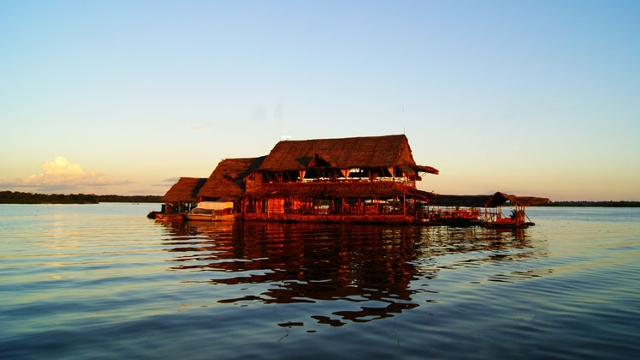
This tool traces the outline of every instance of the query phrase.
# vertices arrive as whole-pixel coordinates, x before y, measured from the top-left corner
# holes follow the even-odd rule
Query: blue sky
[[[640,200],[640,43],[640,1],[143,1],[4,1],[0,4],[0,189],[66,193],[163,194],[179,176],[207,177],[221,159],[266,155],[283,136],[297,140],[406,133],[417,163],[438,168],[441,175],[424,177],[419,189],[454,194],[484,194],[498,191],[549,197],[555,200]]]

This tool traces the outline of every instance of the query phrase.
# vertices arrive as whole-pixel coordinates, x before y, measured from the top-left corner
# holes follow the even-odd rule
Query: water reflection
[[[360,305],[354,310],[353,306],[343,309],[332,309],[329,314],[309,315],[319,323],[334,326],[344,325],[345,321],[362,322],[385,318],[419,306],[416,295],[428,292],[423,285],[417,286],[411,282],[434,280],[440,271],[485,262],[512,260],[537,255],[524,231],[508,232],[472,227],[466,228],[400,226],[345,225],[269,223],[206,223],[188,222],[183,224],[168,224],[165,242],[170,252],[175,253],[170,270],[196,273],[207,272],[206,280],[201,276],[195,276],[189,281],[210,283],[216,285],[239,285],[244,291],[233,292],[239,296],[219,299],[217,303],[236,303],[246,301],[259,301],[265,304],[318,303],[328,302]],[[470,254],[473,256],[455,257],[454,261],[443,261],[444,256]]]

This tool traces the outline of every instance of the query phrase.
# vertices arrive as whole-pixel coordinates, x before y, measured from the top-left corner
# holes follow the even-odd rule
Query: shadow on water
[[[525,230],[503,231],[473,227],[463,228],[404,226],[345,225],[242,222],[226,223],[186,222],[166,225],[168,234],[164,243],[168,251],[175,254],[171,261],[170,270],[193,274],[186,281],[241,287],[244,292],[235,294],[253,294],[216,300],[220,304],[250,301],[258,301],[264,304],[322,303],[343,301],[345,309],[331,309],[330,314],[308,315],[319,323],[339,327],[349,322],[365,322],[389,317],[420,306],[415,296],[426,291],[423,283],[419,288],[411,282],[434,280],[440,271],[472,266],[482,263],[510,260],[540,255],[528,239]],[[295,326],[296,323],[285,323],[280,326]],[[206,280],[200,275],[207,271]],[[500,277],[489,280],[505,281]]]

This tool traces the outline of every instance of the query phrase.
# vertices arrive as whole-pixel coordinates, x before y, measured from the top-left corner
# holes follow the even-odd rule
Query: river
[[[0,359],[103,359],[107,358],[156,359],[327,359],[381,358],[494,359],[629,359],[640,354],[640,208],[571,208],[537,207],[528,209],[528,215],[538,225],[518,231],[447,227],[260,223],[158,223],[145,217],[150,210],[158,210],[159,204],[104,204],[92,205],[0,205]]]

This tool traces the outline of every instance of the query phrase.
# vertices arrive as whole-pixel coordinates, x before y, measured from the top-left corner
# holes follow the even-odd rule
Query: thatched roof
[[[239,199],[245,191],[244,179],[252,172],[256,171],[265,158],[265,156],[255,158],[248,158],[226,159],[222,160],[217,166],[201,188],[197,195],[200,198],[205,198],[211,200],[227,201]]]
[[[275,197],[279,198],[288,197],[303,197],[326,198],[334,197],[341,198],[387,198],[400,197],[404,195],[418,197],[426,200],[434,195],[432,194],[405,186],[399,183],[382,181],[380,182],[324,182],[294,183],[266,183],[256,190],[248,191],[245,195],[256,198],[266,198]]]
[[[305,170],[311,166],[318,165],[327,166],[340,169],[363,168],[383,168],[403,166],[416,172],[420,171],[438,174],[436,169],[430,167],[416,165],[406,135],[388,135],[382,136],[360,137],[295,141],[288,140],[277,143],[260,167],[260,170],[271,171],[294,171]]]
[[[200,189],[205,183],[207,179],[203,178],[181,177],[167,192],[163,197],[163,201],[175,203],[176,202],[197,202],[197,194]]]
[[[491,198],[491,195],[446,195],[436,194],[434,198],[429,204],[439,206],[460,207],[484,207],[486,202]]]
[[[496,192],[489,200],[485,205],[489,207],[494,207],[502,205],[508,201],[512,204],[522,206],[542,205],[549,202],[549,198],[544,198],[528,196],[518,196],[510,194],[505,194],[500,192]]]
[[[507,194],[501,192],[497,192],[492,195],[443,195],[437,194],[430,203],[436,206],[450,206],[454,207],[458,206],[463,207],[498,207],[508,202],[522,206],[540,205],[548,203],[549,199],[536,197],[525,197]]]

